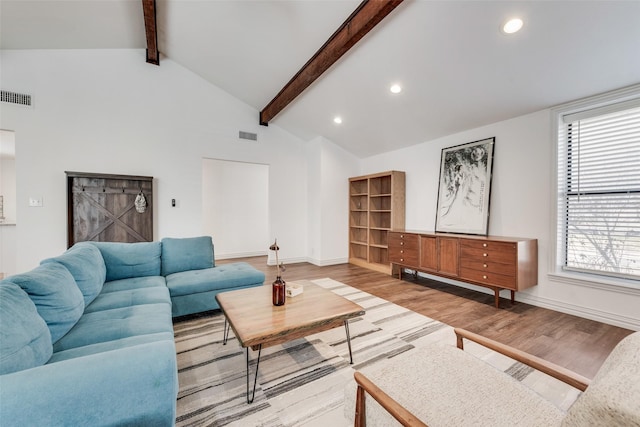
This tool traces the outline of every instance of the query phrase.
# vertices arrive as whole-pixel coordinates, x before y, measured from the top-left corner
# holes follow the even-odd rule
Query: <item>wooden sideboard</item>
[[[495,306],[499,308],[499,293],[501,289],[511,290],[511,302],[514,302],[515,292],[537,285],[537,239],[515,238],[495,236],[474,236],[406,231],[389,231],[388,236],[388,254],[393,273],[397,272],[399,278],[401,278],[403,269],[418,271],[489,288],[494,291]]]

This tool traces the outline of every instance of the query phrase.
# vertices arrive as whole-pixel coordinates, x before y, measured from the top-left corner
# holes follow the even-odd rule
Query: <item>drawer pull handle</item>
[[[402,251],[401,249],[400,253],[404,253],[403,249]]]
[[[403,236],[401,233],[400,238],[404,238],[404,234]]]
[[[483,275],[483,279],[485,279],[486,281],[487,277],[486,275],[485,275]]]
[[[400,261],[403,262],[404,260],[405,259],[401,258]]]
[[[404,244],[404,242],[400,242],[400,245],[403,246]]]
[[[483,267],[486,268],[489,266],[485,263],[484,265],[483,263]]]
[[[487,243],[483,243],[483,247],[487,248],[486,247],[488,246]]]
[[[489,255],[487,253],[483,253],[483,257],[487,257]]]

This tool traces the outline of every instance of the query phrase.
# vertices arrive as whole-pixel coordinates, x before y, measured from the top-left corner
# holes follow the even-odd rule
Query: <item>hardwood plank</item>
[[[380,297],[454,327],[463,328],[511,346],[571,370],[588,378],[593,377],[615,345],[634,331],[519,302],[511,304],[508,298],[502,298],[499,310],[493,306],[493,295],[479,292],[419,277],[415,280],[409,275],[403,275],[404,280],[349,264],[319,267],[308,263],[289,264],[282,275],[285,281],[325,278],[331,278]],[[247,262],[266,274],[266,282],[270,283],[276,276],[276,266],[266,266],[267,256],[224,260],[216,260],[217,264],[241,261]]]
[[[396,8],[403,0],[364,0],[342,25],[281,90],[260,113],[259,121],[261,125],[266,125],[280,112],[309,86],[316,80],[384,18]]]

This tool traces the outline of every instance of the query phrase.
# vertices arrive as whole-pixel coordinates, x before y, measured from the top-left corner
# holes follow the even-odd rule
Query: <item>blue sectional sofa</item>
[[[215,267],[211,237],[206,236],[145,243],[117,243],[85,242],[76,244],[60,256],[44,260],[36,269],[0,280],[0,426],[174,426],[178,383],[172,317],[219,308],[214,297],[219,292],[263,284],[265,275],[245,263],[235,263]]]

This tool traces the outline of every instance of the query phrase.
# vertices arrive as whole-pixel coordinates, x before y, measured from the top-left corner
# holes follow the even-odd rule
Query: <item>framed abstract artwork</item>
[[[484,235],[488,235],[489,208],[495,137],[442,149],[440,169],[435,231],[440,232]]]

